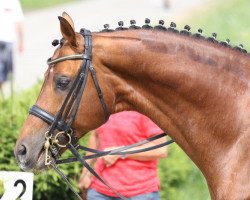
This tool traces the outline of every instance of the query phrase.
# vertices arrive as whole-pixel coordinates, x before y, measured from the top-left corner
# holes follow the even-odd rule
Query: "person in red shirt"
[[[167,147],[160,147],[162,148],[136,154],[122,156],[116,155],[109,155],[97,159],[95,165],[96,172],[113,188],[124,196],[132,200],[160,200],[159,189],[159,185],[160,185],[157,173],[157,165],[158,159],[167,157]],[[91,148],[102,150],[111,150],[120,147],[130,145],[158,134],[164,132],[148,118],[142,114],[132,111],[125,111],[111,115],[107,123],[91,133],[88,146]],[[87,188],[87,200],[116,200],[121,199],[95,177],[91,177],[90,172],[85,168],[83,168],[81,177],[78,185],[80,189]],[[133,150],[144,148],[162,143],[166,141],[166,138],[164,137],[143,145],[130,149]],[[95,161],[92,161],[91,165],[93,165]]]

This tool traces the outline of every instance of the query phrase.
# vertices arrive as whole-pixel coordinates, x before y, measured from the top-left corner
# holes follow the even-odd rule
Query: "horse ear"
[[[73,28],[70,23],[71,22],[69,22],[63,17],[59,16],[58,18],[60,22],[60,27],[63,38],[69,42],[72,46],[77,47],[76,36],[75,32]]]
[[[62,17],[67,20],[75,32],[75,30],[74,23],[71,17],[64,11],[62,14]]]

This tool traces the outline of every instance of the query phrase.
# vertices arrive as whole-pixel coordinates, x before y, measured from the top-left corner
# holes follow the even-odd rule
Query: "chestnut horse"
[[[148,116],[172,137],[175,141],[186,153],[199,168],[205,177],[210,191],[211,199],[216,200],[250,200],[250,90],[249,86],[250,78],[250,57],[240,48],[234,49],[224,43],[220,43],[213,39],[209,40],[205,38],[186,34],[181,34],[176,31],[168,31],[163,27],[151,29],[132,29],[92,33],[92,64],[96,71],[96,75],[109,113],[115,113],[127,110],[135,110]],[[36,104],[48,112],[55,115],[60,108],[76,76],[81,64],[82,60],[66,60],[49,66],[45,74],[45,80]],[[33,115],[29,115],[23,127],[15,148],[15,155],[22,169],[27,171],[45,169],[44,160],[44,151],[45,133],[49,127],[47,123]],[[73,125],[78,138],[82,137],[85,133],[98,127],[105,122],[105,114],[92,77],[88,76],[80,104]],[[64,39],[51,58],[55,59],[69,55],[83,53],[85,41],[81,34],[75,32],[73,20],[64,12],[63,17],[59,17],[62,35]]]

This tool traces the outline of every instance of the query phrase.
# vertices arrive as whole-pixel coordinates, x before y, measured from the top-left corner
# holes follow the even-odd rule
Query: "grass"
[[[20,0],[20,2],[24,11],[28,11],[42,8],[49,7],[65,3],[72,1],[76,1],[74,0]]]
[[[216,1],[211,1],[197,11],[189,17],[182,21],[188,23],[192,26],[192,31],[195,32],[199,28],[203,29],[205,35],[210,36],[213,31],[219,34],[217,38],[221,41],[225,41],[226,39],[230,39],[233,46],[238,45],[242,43],[247,50],[250,51],[250,39],[249,35],[250,31],[250,23],[249,25],[250,14],[249,9],[250,5],[250,1],[242,0],[220,0]],[[182,27],[184,24],[182,22]]]

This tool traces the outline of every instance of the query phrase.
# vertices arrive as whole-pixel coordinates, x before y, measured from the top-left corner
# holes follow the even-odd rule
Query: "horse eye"
[[[67,87],[71,81],[68,77],[62,76],[60,78],[59,76],[56,80],[56,88],[62,90],[66,90],[67,88]]]

